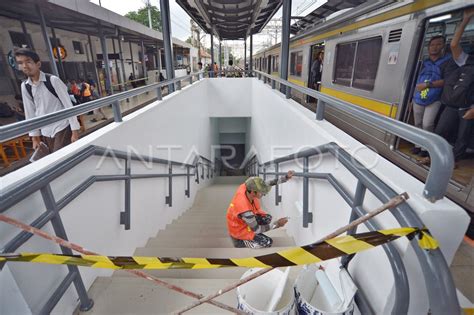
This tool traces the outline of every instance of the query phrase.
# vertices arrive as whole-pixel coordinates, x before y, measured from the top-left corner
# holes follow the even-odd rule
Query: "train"
[[[464,9],[474,6],[474,1],[420,0],[422,1],[381,1],[369,2],[332,17],[322,18],[309,28],[303,29],[290,38],[288,80],[298,85],[317,89],[324,93],[377,113],[413,125],[412,99],[417,76],[420,70],[423,59],[427,57],[427,48],[430,38],[437,35],[445,35],[447,51],[457,25],[462,19]],[[423,165],[417,157],[409,151],[414,145],[385,131],[381,130],[337,109],[329,108],[326,112],[326,119],[391,161],[421,180],[426,179],[429,166]],[[474,158],[468,158],[459,162],[454,171],[446,196],[464,207],[472,217],[474,213],[474,191],[473,186]],[[252,60],[254,69],[276,76],[280,76],[280,43],[254,53]],[[474,23],[472,19],[463,35],[461,43],[465,52],[474,53]],[[312,64],[322,50],[324,54],[321,79],[318,85],[311,81],[310,73]],[[293,91],[291,97],[310,109],[315,110],[315,100]]]

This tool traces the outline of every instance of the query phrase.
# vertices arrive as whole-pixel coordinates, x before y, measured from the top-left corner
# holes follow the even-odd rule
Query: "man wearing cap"
[[[285,182],[292,178],[294,171],[289,171],[286,175],[276,179],[266,182],[259,177],[251,177],[246,180],[244,184],[240,185],[235,194],[231,202],[227,211],[227,222],[228,230],[235,247],[260,248],[271,247],[273,240],[269,237],[263,234],[264,232],[284,226],[288,221],[287,217],[281,218],[272,224],[271,223],[273,217],[261,209],[259,199],[270,191],[272,186]]]

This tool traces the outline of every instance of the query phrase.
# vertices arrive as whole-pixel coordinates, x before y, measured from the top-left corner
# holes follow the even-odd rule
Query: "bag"
[[[419,75],[416,83],[419,84],[419,83],[432,82],[443,79],[440,67],[442,64],[451,58],[451,55],[447,55],[441,58],[440,58],[434,62],[429,59],[425,60],[423,63],[422,69]],[[419,105],[429,105],[439,100],[443,90],[443,88],[438,88],[430,87],[432,88],[427,88],[421,91],[415,91],[414,102]]]
[[[441,98],[441,102],[445,105],[452,107],[461,108],[466,108],[474,103],[474,64],[469,63],[457,69],[450,74],[445,80],[444,86]]]
[[[56,98],[60,99],[59,98],[51,82],[51,74],[45,74],[46,80],[44,83],[45,83],[45,85],[51,94],[53,94]],[[32,86],[25,81],[25,86],[28,93],[33,101],[34,103],[34,98],[32,92]]]
[[[14,116],[15,112],[14,111],[7,103],[1,102],[0,105],[0,117],[5,118],[11,117]]]

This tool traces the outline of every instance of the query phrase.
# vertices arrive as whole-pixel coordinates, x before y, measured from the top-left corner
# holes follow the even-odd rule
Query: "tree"
[[[142,24],[148,27],[149,26],[148,13],[148,9],[146,6],[136,11],[134,11],[128,12],[125,16],[130,19]],[[152,5],[150,7],[152,24],[152,28],[161,32],[162,31],[161,14],[157,7]]]
[[[192,45],[192,41],[191,37],[188,37],[185,42]]]

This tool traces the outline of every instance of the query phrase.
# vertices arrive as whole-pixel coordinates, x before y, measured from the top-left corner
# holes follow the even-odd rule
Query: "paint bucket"
[[[242,285],[237,288],[238,309],[250,314],[267,314],[290,315],[295,314],[294,309],[295,305],[294,301],[293,284],[288,281],[288,276],[289,268],[283,271],[275,269]],[[240,279],[243,279],[260,270],[260,268],[253,268],[246,271]]]
[[[312,265],[308,266],[301,271],[295,283],[294,289],[296,305],[296,312],[301,315],[305,314],[318,315],[353,315],[355,306],[354,297],[357,289],[346,269],[339,269],[339,263],[326,266],[323,272],[318,265]]]

